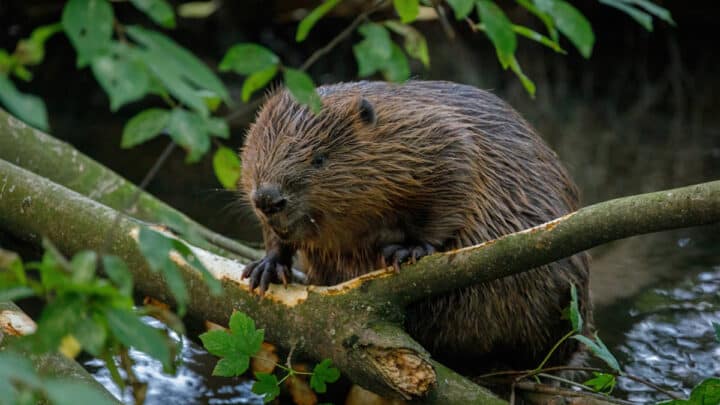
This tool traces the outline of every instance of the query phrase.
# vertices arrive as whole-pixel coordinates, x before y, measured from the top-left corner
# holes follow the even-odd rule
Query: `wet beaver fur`
[[[318,87],[324,109],[317,116],[295,101],[285,89],[271,93],[248,132],[242,152],[242,185],[261,222],[268,256],[247,266],[245,272],[253,288],[286,281],[295,252],[310,284],[333,285],[389,264],[397,265],[431,253],[473,245],[537,225],[578,209],[578,191],[556,156],[518,113],[496,96],[470,86],[440,81],[411,81],[400,85],[383,82],[354,82]],[[561,312],[570,302],[570,282],[577,286],[583,312],[589,320],[587,256],[581,254],[528,272],[477,285],[412,305],[407,314],[405,327],[434,357],[470,375],[494,369],[525,369],[535,367],[561,337],[572,328]],[[567,363],[577,350],[577,342],[569,341],[560,348],[547,365]]]

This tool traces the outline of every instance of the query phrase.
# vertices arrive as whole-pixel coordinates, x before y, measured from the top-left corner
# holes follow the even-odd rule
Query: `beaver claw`
[[[276,255],[268,255],[261,259],[250,263],[246,266],[242,274],[242,279],[250,278],[250,285],[251,291],[259,286],[259,293],[262,297],[271,283],[277,284],[281,283],[286,286],[291,276],[291,264],[285,263]]]
[[[436,249],[428,243],[422,243],[419,245],[405,245],[393,244],[386,246],[382,249],[382,258],[384,266],[387,267],[389,263],[394,267],[396,271],[400,271],[400,265],[406,262],[415,263],[422,257],[435,253]]]

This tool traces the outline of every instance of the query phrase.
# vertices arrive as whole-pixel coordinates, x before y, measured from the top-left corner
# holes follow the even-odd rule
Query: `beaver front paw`
[[[288,281],[292,275],[291,268],[291,262],[282,259],[279,255],[273,254],[269,254],[261,259],[250,263],[246,266],[242,274],[242,279],[250,278],[250,285],[251,291],[259,286],[259,294],[263,296],[270,283],[287,285]]]
[[[429,243],[421,243],[417,245],[405,245],[393,244],[385,246],[382,250],[382,258],[385,267],[392,265],[398,272],[401,264],[406,262],[415,263],[422,257],[435,253],[436,249]]]

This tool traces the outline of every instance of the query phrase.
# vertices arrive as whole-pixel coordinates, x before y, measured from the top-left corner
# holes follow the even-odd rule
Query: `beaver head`
[[[335,92],[322,87],[317,89],[322,97],[323,109],[315,115],[305,106],[298,104],[286,90],[280,90],[271,95],[258,114],[256,121],[249,129],[242,152],[242,186],[259,219],[287,244],[342,247],[357,240],[357,236],[392,212],[391,206],[399,195],[406,195],[408,187],[413,181],[411,164],[395,162],[387,156],[403,156],[393,149],[392,142],[383,142],[383,124],[378,121],[374,102],[358,93]]]

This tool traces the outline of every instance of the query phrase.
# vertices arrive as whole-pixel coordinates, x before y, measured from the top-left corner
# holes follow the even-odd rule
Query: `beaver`
[[[332,285],[390,264],[396,267],[429,254],[474,245],[560,217],[578,208],[578,191],[555,154],[517,112],[495,95],[470,86],[442,81],[410,81],[403,84],[363,81],[317,87],[324,108],[316,115],[282,89],[271,93],[248,131],[241,153],[243,188],[262,225],[267,255],[246,267],[242,275],[263,292],[270,283],[287,282],[295,252],[310,284]],[[407,311],[405,327],[434,357],[471,374],[498,369],[525,369],[537,366],[553,345],[572,328],[561,312],[569,305],[571,283],[577,287],[582,312],[590,319],[588,292],[588,258],[583,253],[530,271],[473,286],[413,304]],[[573,339],[560,347],[547,365],[566,363],[579,348]]]

